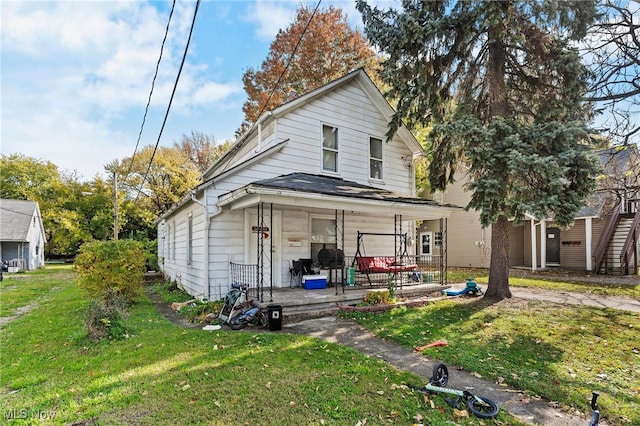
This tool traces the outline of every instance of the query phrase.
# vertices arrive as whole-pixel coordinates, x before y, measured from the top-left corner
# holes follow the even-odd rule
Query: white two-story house
[[[415,192],[414,159],[423,154],[423,149],[411,132],[402,126],[390,142],[385,137],[393,110],[364,71],[359,69],[263,114],[249,131],[235,142],[232,146],[202,177],[202,183],[158,221],[159,256],[162,272],[193,296],[211,300],[221,297],[228,291],[238,272],[234,267],[251,265],[254,269],[240,269],[246,273],[257,276],[257,285],[263,288],[290,287],[292,262],[304,258],[317,265],[329,251],[342,267],[353,266],[353,256],[393,256],[414,252],[416,221],[439,220],[448,217],[455,207],[417,198]],[[334,268],[330,281],[344,282],[340,271]]]

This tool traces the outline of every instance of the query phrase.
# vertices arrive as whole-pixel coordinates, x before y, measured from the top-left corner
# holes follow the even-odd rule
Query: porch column
[[[541,243],[540,247],[541,253],[541,269],[546,269],[546,221],[547,220],[543,219],[540,222],[540,229]]]
[[[535,272],[537,268],[537,250],[536,237],[535,226],[536,228],[535,222],[535,218],[531,217],[531,227],[530,231],[531,237],[531,262],[532,264],[531,269],[534,273]]]
[[[592,218],[585,218],[585,242],[586,248],[585,246],[586,254],[586,270],[591,271],[593,266],[592,265]]]

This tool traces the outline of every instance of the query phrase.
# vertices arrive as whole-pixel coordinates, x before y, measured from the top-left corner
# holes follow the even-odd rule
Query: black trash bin
[[[278,331],[282,329],[282,309],[281,305],[268,305],[268,309],[269,329],[271,331]]]

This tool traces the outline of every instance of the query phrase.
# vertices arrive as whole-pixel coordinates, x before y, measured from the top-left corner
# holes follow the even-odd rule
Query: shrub
[[[389,290],[382,290],[380,291],[371,291],[367,293],[362,302],[368,305],[385,304],[389,304],[393,302],[395,297],[391,294]]]
[[[122,297],[127,301],[135,300],[142,292],[146,258],[142,244],[132,240],[119,240],[117,241],[94,241],[85,244],[80,248],[80,252],[76,259],[75,264],[78,275],[78,284],[93,298],[107,302],[113,296]]]
[[[106,300],[102,301],[92,300],[86,314],[85,321],[85,327],[87,331],[88,338],[93,341],[98,341],[105,338],[109,339],[118,340],[128,336],[128,332],[125,324],[126,314],[126,303],[123,297],[113,294]]]

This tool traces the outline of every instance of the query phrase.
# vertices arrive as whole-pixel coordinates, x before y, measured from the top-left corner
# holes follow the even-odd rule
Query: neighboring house
[[[551,218],[539,220],[529,216],[524,217],[521,225],[512,225],[510,233],[510,261],[512,267],[540,268],[559,267],[572,270],[584,270],[603,273],[637,274],[640,227],[640,156],[635,144],[627,147],[604,150],[598,153],[603,168],[605,172],[599,181],[599,188],[576,215],[574,225],[565,230],[560,229]],[[447,251],[447,262],[448,266],[473,267],[489,267],[491,250],[491,227],[481,227],[478,211],[455,211],[448,220]],[[465,190],[466,176],[459,172],[455,183],[437,196],[438,201],[466,206],[470,200],[470,194]],[[437,243],[437,223],[426,221],[419,230],[421,238]]]
[[[162,272],[192,295],[206,299],[220,298],[238,278],[238,274],[256,275],[260,289],[291,286],[294,261],[303,260],[322,267],[328,252],[333,260],[328,267],[329,281],[344,282],[345,269],[355,264],[355,254],[371,256],[401,256],[414,251],[416,220],[437,220],[447,217],[456,208],[416,197],[413,160],[424,153],[421,146],[407,128],[401,127],[392,140],[385,142],[385,136],[393,110],[364,71],[360,69],[311,92],[300,96],[262,115],[254,126],[233,145],[202,177],[202,183],[187,197],[158,219],[158,250]]]
[[[44,248],[46,241],[45,233],[38,203],[33,201],[0,199],[0,260],[9,262],[9,272],[16,272],[20,270],[32,270],[44,266]]]

